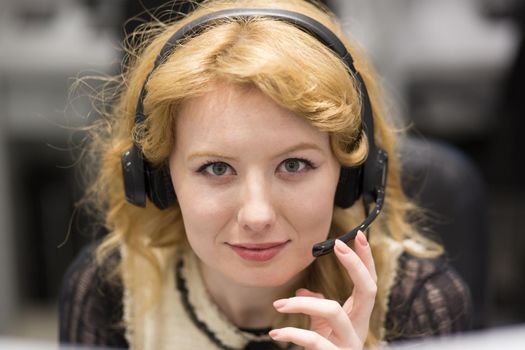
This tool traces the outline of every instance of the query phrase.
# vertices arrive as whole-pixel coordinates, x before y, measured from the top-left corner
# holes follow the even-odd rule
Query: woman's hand
[[[294,343],[309,350],[342,349],[361,350],[367,337],[371,313],[373,308],[377,289],[377,276],[370,247],[363,233],[360,230],[355,239],[355,252],[347,246],[343,241],[336,240],[334,251],[339,260],[346,269],[354,284],[353,290],[351,295],[342,306],[336,301],[325,299],[323,295],[304,289],[297,290],[295,297],[275,301],[274,306],[277,311],[284,313],[302,313],[311,316],[311,330],[288,327],[272,330],[269,334],[274,340]]]

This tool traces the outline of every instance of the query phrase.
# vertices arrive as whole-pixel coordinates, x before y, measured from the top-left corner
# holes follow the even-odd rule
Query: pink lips
[[[246,260],[263,262],[271,259],[277,255],[286,245],[290,241],[285,241],[283,242],[275,242],[255,244],[228,244],[233,250],[236,253],[242,258]]]

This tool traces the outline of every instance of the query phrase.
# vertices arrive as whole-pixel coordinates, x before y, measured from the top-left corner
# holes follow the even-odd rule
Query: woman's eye
[[[292,159],[287,159],[282,162],[279,168],[279,170],[284,172],[291,173],[295,173],[304,171],[307,169],[313,168],[312,163],[309,161],[304,159],[290,158]]]
[[[231,167],[227,164],[223,162],[212,162],[214,163],[209,163],[204,165],[198,170],[199,172],[214,176],[222,176],[229,175],[233,174],[233,171]]]

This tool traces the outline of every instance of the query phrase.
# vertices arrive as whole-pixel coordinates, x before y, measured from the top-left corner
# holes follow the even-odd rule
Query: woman
[[[468,291],[457,275],[447,266],[439,246],[419,235],[406,219],[415,210],[402,193],[399,181],[399,166],[395,156],[395,134],[383,118],[372,74],[361,54],[345,38],[332,15],[304,1],[208,1],[180,22],[160,25],[148,32],[148,37],[120,81],[116,100],[103,127],[94,128],[93,154],[100,162],[90,193],[109,233],[99,245],[86,249],[68,271],[61,295],[61,342],[142,349],[273,349],[303,347],[309,349],[360,349],[388,341],[454,332],[467,328],[470,310]]]

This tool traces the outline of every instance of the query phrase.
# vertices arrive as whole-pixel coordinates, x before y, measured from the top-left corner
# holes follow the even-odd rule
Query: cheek
[[[300,241],[306,244],[316,243],[325,239],[328,235],[332,219],[334,202],[334,196],[336,183],[332,181],[326,181],[326,177],[320,177],[317,184],[311,184],[303,191],[304,195],[298,196],[295,193],[295,199],[289,209],[298,234]]]
[[[224,208],[219,207],[210,201],[208,197],[201,194],[197,196],[187,196],[187,193],[181,193],[181,199],[179,203],[183,217],[183,223],[187,239],[193,251],[203,260],[212,259],[212,261],[216,259],[218,236],[221,228],[225,226],[228,221],[228,216],[225,212]]]
[[[185,183],[184,187],[178,187],[182,189],[176,192],[183,218],[186,233],[190,242],[196,238],[205,237],[209,240],[211,236],[215,235],[231,218],[233,213],[231,196],[225,194],[212,194],[201,185],[197,184]]]
[[[310,243],[313,241],[317,242],[325,239],[328,235],[332,219],[333,208],[333,204],[331,200],[325,200],[318,197],[318,200],[311,204],[302,207],[301,214],[297,216],[297,229],[301,240]]]

